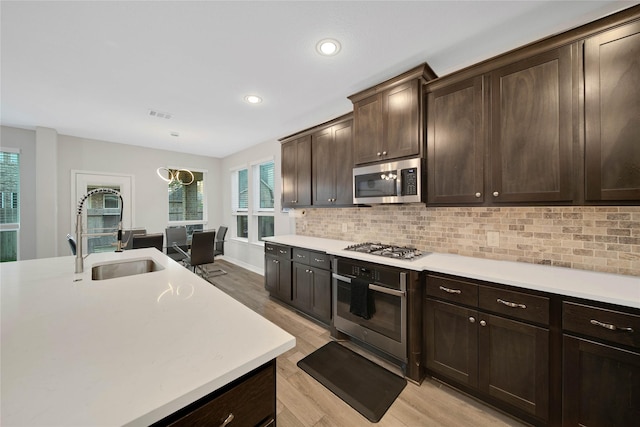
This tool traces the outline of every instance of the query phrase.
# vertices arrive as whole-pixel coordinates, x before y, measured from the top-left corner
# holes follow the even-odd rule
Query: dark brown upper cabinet
[[[572,202],[572,148],[573,144],[572,95],[572,65],[571,46],[565,46],[501,68],[491,73],[491,128],[490,149],[491,175],[487,190],[492,203],[533,202]]]
[[[281,151],[282,155],[281,177],[282,181],[282,207],[289,208],[305,207],[311,205],[311,136],[307,135],[283,143]]]
[[[486,115],[484,78],[480,76],[444,87],[428,94],[428,102],[429,110],[427,127],[428,203],[479,204],[484,203],[484,162],[486,147]]]
[[[423,152],[423,106],[421,92],[423,83],[434,78],[435,74],[426,63],[374,87],[350,96],[354,106],[354,161],[356,165],[389,160],[404,157],[421,156]]]
[[[584,46],[585,98],[585,174],[586,188],[585,197],[587,201],[601,202],[622,201],[640,201],[640,22],[636,21],[586,39]]]
[[[640,198],[640,58],[640,6],[633,6],[621,12],[505,53],[425,84],[428,194],[427,203],[433,205],[483,205],[488,206],[562,204],[638,204]]]
[[[509,64],[487,73],[441,87],[428,93],[427,143],[428,161],[428,204],[501,204],[571,202],[573,197],[572,180],[573,113],[572,102],[572,65],[571,46],[566,46]]]
[[[312,205],[317,206],[336,206],[353,204],[352,184],[353,152],[352,142],[353,128],[353,119],[350,118],[346,121],[329,126],[312,134],[312,176],[313,198]]]

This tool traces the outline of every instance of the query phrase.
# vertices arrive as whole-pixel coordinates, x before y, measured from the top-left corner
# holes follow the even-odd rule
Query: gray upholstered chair
[[[177,261],[181,261],[185,258],[182,251],[180,252],[174,248],[174,245],[178,245],[185,253],[188,249],[187,240],[187,230],[185,226],[180,226],[178,227],[167,227],[165,231],[166,237],[166,254],[171,258]]]
[[[123,245],[122,249],[127,250],[133,249],[133,242],[132,235],[145,235],[147,232],[145,228],[136,228],[134,229],[123,230],[123,234],[122,239]]]
[[[212,230],[210,231],[194,232],[192,236],[191,247],[189,253],[181,249],[178,245],[174,245],[173,247],[184,256],[183,262],[192,268],[194,273],[198,274],[207,280],[210,276],[210,272],[207,268],[207,265],[214,263],[214,245],[216,232]]]
[[[154,247],[161,252],[163,252],[163,248],[164,236],[162,233],[155,233],[157,234],[133,235],[132,238],[133,242],[132,247],[133,249],[146,248]]]

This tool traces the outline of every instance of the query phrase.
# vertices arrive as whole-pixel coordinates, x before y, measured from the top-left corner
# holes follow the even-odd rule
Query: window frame
[[[16,260],[20,261],[21,218],[22,210],[20,204],[21,199],[20,194],[22,190],[22,182],[21,159],[22,153],[20,149],[11,147],[3,147],[0,148],[0,152],[10,154],[17,154],[17,160],[8,162],[11,164],[17,164],[18,168],[18,192],[11,191],[1,192],[0,196],[2,199],[2,209],[7,208],[5,201],[5,197],[8,197],[9,209],[17,209],[17,222],[0,223],[0,232],[16,232],[16,246],[15,250],[16,254]]]
[[[274,155],[268,157],[253,161],[230,169],[231,183],[231,214],[234,219],[234,227],[232,239],[255,245],[264,246],[264,240],[260,240],[259,233],[259,217],[273,217],[275,226],[276,193],[275,195],[275,168],[276,164]],[[260,166],[268,163],[273,163],[274,171],[274,182],[273,184],[274,200],[272,208],[260,208]],[[247,170],[248,206],[246,209],[238,207],[239,201],[239,172],[243,170]],[[246,217],[247,225],[247,237],[238,237],[238,217]]]
[[[201,225],[203,229],[207,229],[208,219],[208,206],[207,199],[208,177],[208,170],[181,166],[167,166],[166,168],[170,170],[188,170],[192,172],[202,173],[202,208],[203,208],[201,220],[170,220],[170,210],[169,203],[170,205],[169,191],[167,191],[166,201],[167,213],[167,227]],[[165,182],[168,190],[169,183]]]

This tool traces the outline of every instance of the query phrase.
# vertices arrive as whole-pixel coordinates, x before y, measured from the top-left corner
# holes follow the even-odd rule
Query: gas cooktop
[[[385,257],[408,260],[412,260],[423,255],[421,251],[415,248],[403,246],[396,246],[396,245],[368,242],[351,245],[345,248],[346,250],[377,255]]]

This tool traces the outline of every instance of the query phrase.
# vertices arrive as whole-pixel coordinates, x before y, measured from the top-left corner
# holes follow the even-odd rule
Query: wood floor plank
[[[471,426],[478,427],[525,426],[517,420],[496,410],[437,381],[427,378],[419,385],[410,382],[378,423],[372,423],[295,365],[301,359],[332,340],[327,329],[279,302],[270,298],[264,287],[264,277],[223,260],[215,260],[228,274],[211,278],[210,282],[218,288],[296,337],[296,347],[278,357],[276,367],[277,423],[278,427],[414,427],[431,426],[446,427]],[[343,345],[396,373],[401,373],[398,368],[372,355],[349,341],[344,341]]]

